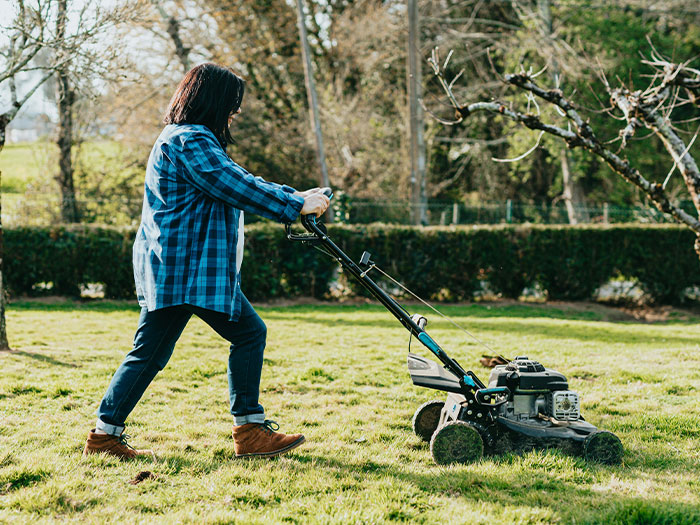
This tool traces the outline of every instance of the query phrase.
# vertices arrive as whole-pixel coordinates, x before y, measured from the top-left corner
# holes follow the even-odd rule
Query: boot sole
[[[248,458],[261,457],[265,458],[278,456],[292,450],[292,449],[296,448],[305,442],[305,437],[303,436],[297,440],[289,445],[281,449],[269,452],[254,453],[242,454],[236,454],[235,458]]]
[[[144,457],[152,460],[157,462],[157,457],[154,451],[145,451],[145,453],[138,454],[134,456],[129,456],[117,454],[110,453],[109,451],[101,450],[84,450],[81,457],[86,457],[90,455],[101,454],[116,457],[122,461],[128,461]]]

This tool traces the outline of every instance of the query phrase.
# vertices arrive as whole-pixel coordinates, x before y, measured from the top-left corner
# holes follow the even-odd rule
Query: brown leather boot
[[[92,429],[89,433],[83,453],[83,457],[89,454],[104,453],[116,456],[123,460],[132,459],[138,456],[149,456],[155,460],[155,454],[150,450],[138,450],[128,445],[127,440],[129,436],[123,433],[119,436],[95,433],[95,429]]]
[[[233,434],[236,457],[273,457],[287,452],[301,445],[305,440],[304,436],[300,434],[292,434],[288,435],[276,432],[279,428],[278,424],[271,420],[265,420],[265,423],[250,423],[233,427]]]

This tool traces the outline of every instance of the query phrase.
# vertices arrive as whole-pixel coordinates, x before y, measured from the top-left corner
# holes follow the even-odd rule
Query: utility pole
[[[321,173],[321,186],[326,187],[330,186],[326,163],[325,153],[322,132],[319,115],[317,95],[315,85],[310,55],[310,51],[305,23],[305,12],[303,4],[303,0],[297,0],[298,22],[304,67],[304,71],[309,109],[310,117],[315,133],[317,158]],[[326,219],[329,223],[332,219],[332,214],[329,209],[326,215]]]
[[[560,151],[560,159],[562,176],[563,196],[570,224],[574,225],[580,222],[589,222],[589,219],[585,204],[585,197],[582,189],[571,173],[571,166],[572,162],[567,147],[562,147]],[[553,30],[550,0],[538,0],[537,5],[542,26],[542,31],[546,39],[553,39]],[[552,56],[550,64],[550,76],[555,83],[558,83],[560,71],[556,57]]]
[[[423,134],[424,125],[422,108],[419,103],[421,95],[421,61],[418,53],[420,46],[418,12],[417,0],[408,0],[408,76],[407,80],[408,88],[411,170],[411,212],[413,225],[427,225],[426,168],[425,145]]]

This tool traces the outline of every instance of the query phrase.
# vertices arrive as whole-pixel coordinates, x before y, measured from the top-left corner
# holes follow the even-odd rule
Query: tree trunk
[[[9,350],[10,348],[6,330],[5,303],[5,294],[3,278],[3,271],[2,264],[3,266],[4,243],[4,235],[1,223],[0,226],[0,351],[5,350]],[[1,194],[0,197],[0,214],[2,209],[1,200]],[[1,172],[0,174],[0,181],[1,179]]]
[[[5,294],[3,278],[4,241],[4,233],[2,225],[2,194],[0,189],[0,351],[10,349],[6,331],[5,302]],[[5,115],[0,115],[0,152],[2,151],[5,141],[6,127],[8,123]],[[0,170],[0,188],[2,187],[2,173]]]
[[[80,221],[75,196],[72,160],[73,127],[72,118],[72,113],[75,96],[66,73],[62,71],[58,75],[59,95],[58,107],[59,111],[59,119],[57,143],[59,150],[59,170],[58,181],[61,193],[61,218],[64,223],[72,223]]]
[[[571,163],[568,152],[564,146],[561,151],[560,158],[562,174],[563,196],[565,202],[570,225],[574,225],[582,222],[585,223],[590,221],[583,192],[580,186],[573,178],[571,174],[570,167]]]
[[[64,223],[72,223],[80,221],[75,195],[72,160],[73,124],[72,119],[75,100],[75,93],[71,86],[69,75],[69,64],[65,63],[57,71],[58,97],[58,109],[59,115],[57,143],[59,150],[59,165],[60,171],[57,178],[61,193],[61,218]],[[57,31],[57,40],[64,38],[66,26],[66,14],[67,0],[60,0],[58,4]]]
[[[318,101],[311,61],[311,53],[309,45],[305,22],[305,12],[302,0],[297,0],[297,5],[298,25],[304,70],[307,95],[311,122],[313,126],[316,142],[316,147],[317,159],[321,175],[321,186],[326,187],[330,186],[329,178],[327,168],[323,138],[319,112]],[[325,216],[327,222],[332,222],[333,218],[331,209],[329,208]]]
[[[167,25],[166,30],[172,41],[175,47],[175,52],[182,66],[185,73],[187,73],[190,69],[190,61],[189,56],[190,48],[185,46],[180,35],[180,21],[173,16],[170,16],[163,7],[160,0],[151,0],[151,2],[155,7]]]

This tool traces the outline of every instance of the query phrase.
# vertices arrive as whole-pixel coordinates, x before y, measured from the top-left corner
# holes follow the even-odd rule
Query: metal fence
[[[545,203],[537,204],[508,200],[500,202],[486,202],[474,204],[434,201],[429,201],[426,214],[428,224],[433,225],[468,224],[520,224],[524,223],[545,224],[570,224],[569,214],[564,203],[552,204]],[[359,224],[377,222],[401,224],[411,224],[412,205],[404,201],[379,201],[360,199],[347,199],[334,204],[334,214],[338,222]],[[603,203],[573,208],[580,222],[597,223],[655,223],[672,222],[672,219],[650,206],[621,207]],[[688,201],[681,204],[686,211],[693,213],[692,203]]]
[[[537,204],[507,200],[500,202],[487,202],[472,204],[438,201],[428,201],[426,217],[428,225],[477,224],[520,224],[524,223],[543,224],[569,224],[569,216],[564,203],[551,204],[547,203]],[[335,221],[351,224],[363,224],[377,222],[395,224],[411,224],[412,204],[406,201],[357,199],[341,196],[332,203]],[[2,199],[2,223],[7,226],[48,225],[60,222],[60,199],[58,195],[40,194],[3,194]],[[142,199],[90,199],[78,198],[77,203],[83,221],[124,226],[139,224]],[[654,223],[673,222],[670,218],[651,206],[620,207],[602,203],[576,208],[576,216],[586,218],[578,222],[599,223]],[[694,209],[690,201],[684,201],[681,206],[694,216]],[[249,215],[246,220],[254,223],[255,217]]]

